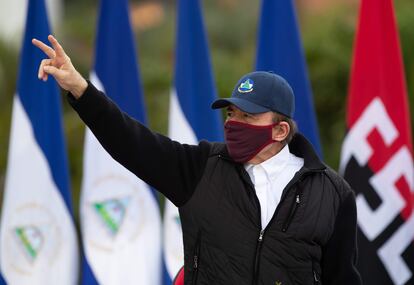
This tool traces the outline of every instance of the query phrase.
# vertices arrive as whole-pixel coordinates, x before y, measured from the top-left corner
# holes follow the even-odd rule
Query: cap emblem
[[[253,89],[253,80],[252,80],[249,78],[248,78],[243,82],[242,82],[238,88],[238,91],[242,93],[247,93],[252,91]]]

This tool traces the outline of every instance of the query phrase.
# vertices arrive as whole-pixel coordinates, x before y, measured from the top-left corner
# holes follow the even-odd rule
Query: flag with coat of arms
[[[212,74],[208,48],[199,0],[178,0],[178,20],[176,42],[174,85],[171,91],[170,98],[168,134],[171,138],[182,143],[196,144],[203,139],[211,141],[223,141],[223,135],[222,124],[219,111],[215,111],[210,108],[211,104],[216,98],[216,91]],[[164,251],[165,273],[164,284],[170,284],[184,263],[181,226],[177,208],[171,202],[166,201],[164,217]]]
[[[78,284],[78,262],[79,256],[77,238],[72,213],[69,177],[62,123],[61,101],[59,89],[53,78],[49,77],[48,82],[43,82],[37,78],[39,64],[46,56],[31,43],[32,37],[46,42],[50,32],[44,0],[29,0],[25,33],[23,41],[17,87],[17,91],[14,97],[7,169],[0,232],[0,251],[1,273],[7,284],[63,284],[71,285]]]
[[[84,168],[81,197],[80,214],[83,244],[86,258],[83,265],[82,284],[155,284],[160,284],[162,275],[161,264],[161,222],[157,197],[149,186],[113,159],[103,148],[88,128],[85,135]],[[95,65],[90,77],[91,82],[108,96],[125,112],[142,123],[146,121],[133,34],[130,24],[127,0],[101,0],[96,42]]]

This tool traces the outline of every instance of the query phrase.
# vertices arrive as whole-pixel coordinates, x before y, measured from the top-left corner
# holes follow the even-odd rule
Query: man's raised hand
[[[49,35],[48,39],[52,47],[51,47],[36,39],[31,40],[33,44],[44,52],[49,58],[42,60],[39,67],[38,78],[44,81],[48,80],[48,75],[52,75],[60,86],[62,88],[72,93],[77,99],[83,94],[87,87],[87,83],[80,73],[76,70],[71,61],[58,41],[51,35]]]

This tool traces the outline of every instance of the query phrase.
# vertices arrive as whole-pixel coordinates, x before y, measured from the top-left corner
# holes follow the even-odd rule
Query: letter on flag
[[[256,64],[256,70],[268,71],[272,71],[279,74],[287,80],[292,87],[295,95],[295,106],[296,104],[295,119],[299,129],[313,145],[320,155],[321,150],[316,118],[314,110],[311,88],[307,73],[305,57],[304,56],[297,23],[294,4],[292,0],[262,0]]]
[[[30,0],[29,4],[17,86],[17,93],[14,97],[10,142],[1,225],[1,273],[7,284],[67,284],[73,285],[78,283],[78,249],[76,233],[71,213],[69,177],[63,135],[61,115],[61,99],[56,82],[50,77],[46,83],[37,79],[38,67],[42,59],[47,57],[31,43],[31,39],[36,38],[46,42],[50,33],[44,0]]]
[[[392,0],[362,0],[361,4],[351,77],[348,102],[347,123],[348,132],[344,141],[341,156],[340,170],[357,194],[356,198],[358,214],[359,261],[358,266],[365,284],[414,284],[414,220],[413,205],[414,175],[411,128],[403,65]]]
[[[197,144],[199,140],[206,139],[212,141],[223,141],[222,124],[219,112],[211,110],[210,105],[216,98],[216,90],[214,85],[206,38],[199,0],[178,0],[178,22],[176,44],[176,56],[174,86],[171,93],[170,99],[169,122],[169,135],[173,140],[189,144]],[[167,271],[165,284],[171,284],[172,280],[184,263],[182,233],[178,210],[172,203],[166,200],[164,219],[164,259]]]
[[[81,221],[83,242],[86,258],[86,265],[91,267],[84,267],[83,284],[117,284],[160,284],[162,275],[161,264],[161,223],[158,202],[155,194],[149,186],[110,157],[88,128],[85,139],[84,173],[81,198]],[[91,75],[91,80],[97,88],[106,93],[122,110],[141,122],[145,124],[145,114],[137,64],[132,30],[130,26],[127,0],[114,1],[110,0],[101,0],[94,70]]]

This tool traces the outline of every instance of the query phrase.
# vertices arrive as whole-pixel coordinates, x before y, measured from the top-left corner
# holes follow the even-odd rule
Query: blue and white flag
[[[80,213],[83,243],[88,267],[84,267],[82,284],[141,284],[155,285],[160,284],[162,272],[161,267],[161,222],[158,203],[156,196],[149,186],[110,157],[91,132],[87,128],[85,140],[84,161],[84,173],[81,197]],[[134,41],[129,19],[127,0],[102,0],[100,8],[94,70],[91,74],[91,80],[96,87],[104,92],[124,111],[141,122],[145,123],[144,105],[138,71]]]
[[[216,91],[213,79],[208,49],[199,0],[178,0],[178,21],[176,45],[176,56],[174,85],[171,92],[170,99],[169,122],[169,135],[173,140],[189,144],[196,144],[203,139],[211,141],[223,141],[222,123],[219,111],[214,111],[210,108],[211,104],[216,98]],[[181,227],[177,208],[170,202],[166,201],[164,221],[164,259],[167,271],[165,284],[169,284],[183,264],[183,245]]]
[[[295,95],[295,101],[296,109],[294,118],[298,125],[299,130],[307,137],[321,156],[321,151],[317,123],[313,104],[313,100],[310,83],[308,78],[305,59],[297,23],[296,15],[293,0],[262,0],[261,14],[259,31],[258,44],[256,63],[256,70],[268,71],[272,71],[279,74],[287,80],[292,87]]]
[[[29,4],[17,86],[17,93],[14,97],[8,163],[2,212],[0,242],[1,273],[7,284],[78,284],[78,262],[79,256],[76,232],[71,213],[69,177],[62,126],[61,101],[59,90],[52,76],[46,83],[37,78],[39,64],[45,55],[31,43],[31,39],[36,38],[46,42],[50,32],[44,0],[30,0]]]

